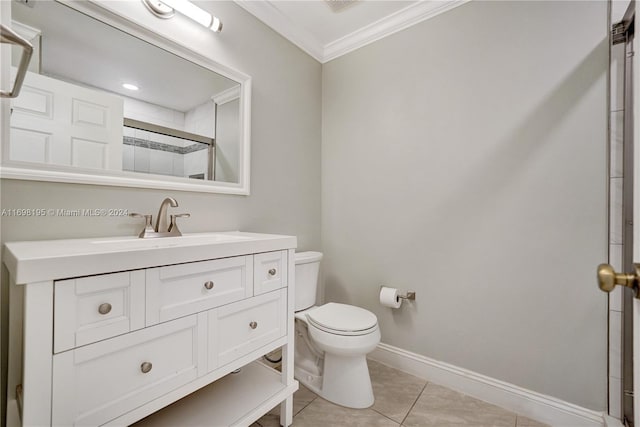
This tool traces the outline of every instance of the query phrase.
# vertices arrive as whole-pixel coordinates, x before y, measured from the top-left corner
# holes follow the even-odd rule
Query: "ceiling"
[[[469,0],[431,0],[415,1],[393,0],[301,0],[297,1],[283,0],[236,0],[237,4],[259,19],[322,63],[327,62],[351,51],[463,4]]]
[[[33,2],[31,7],[16,2],[12,3],[12,20],[27,26],[35,33],[42,35],[40,72],[51,77],[104,90],[181,112],[186,112],[210,100],[212,96],[239,85],[236,82],[170,53],[92,18],[58,2],[42,0]],[[123,88],[121,83],[131,83],[139,86],[139,90],[134,93]],[[175,84],[177,75],[180,79],[180,84]]]
[[[16,1],[13,5],[13,19],[36,29],[43,35],[42,73],[100,88],[179,111],[187,111],[227,88],[238,84],[222,77],[214,78],[212,72],[147,44],[106,25],[100,25],[94,20],[59,3],[44,0],[32,3],[32,8]],[[318,60],[323,63],[462,4],[469,0],[333,0],[331,4],[326,0],[235,0],[239,5]],[[124,82],[137,84],[141,89],[134,94],[121,88]],[[176,75],[183,76],[180,86],[172,84]],[[157,66],[159,61],[170,66]],[[115,42],[121,43],[114,49]]]

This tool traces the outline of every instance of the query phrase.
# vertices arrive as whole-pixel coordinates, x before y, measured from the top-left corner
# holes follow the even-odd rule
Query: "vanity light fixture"
[[[149,11],[159,18],[166,19],[173,17],[176,11],[184,15],[215,32],[221,32],[222,28],[222,22],[216,17],[187,0],[142,0]]]
[[[133,84],[128,83],[124,83],[123,82],[122,87],[129,90],[135,91],[139,90],[139,87]]]

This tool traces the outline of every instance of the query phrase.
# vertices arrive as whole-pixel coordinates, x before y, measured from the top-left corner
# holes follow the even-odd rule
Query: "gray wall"
[[[606,187],[607,109],[606,75],[608,63],[606,2],[472,2],[323,65],[322,187],[322,235],[326,300],[357,304],[378,314],[383,342],[596,410],[606,409],[607,343],[607,297],[595,287],[595,266],[607,259],[607,200]],[[417,302],[394,312],[377,303],[380,283],[417,291]]]
[[[321,65],[232,2],[202,2],[201,7],[214,8],[214,13],[221,18],[225,26],[213,43],[193,38],[188,33],[183,34],[185,42],[214,60],[252,76],[252,112],[251,193],[249,197],[109,187],[2,180],[0,190],[2,208],[125,208],[131,211],[155,214],[164,196],[174,196],[180,204],[179,211],[191,212],[191,218],[182,220],[180,228],[185,232],[237,230],[297,235],[299,249],[320,248],[320,164],[321,112]],[[1,225],[1,241],[53,239],[136,234],[141,226],[138,220],[127,218],[104,218],[50,217],[34,219],[3,217]],[[6,364],[7,304],[7,276],[3,268],[1,295],[2,359]],[[140,2],[141,18],[151,17]],[[23,6],[13,2],[14,8]],[[164,21],[157,26],[170,24]]]

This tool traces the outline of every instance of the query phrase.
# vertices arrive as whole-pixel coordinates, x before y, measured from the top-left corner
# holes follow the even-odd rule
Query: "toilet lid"
[[[335,303],[328,303],[307,312],[307,317],[311,323],[315,324],[323,328],[336,331],[353,332],[368,330],[376,326],[377,322],[377,317],[369,311],[362,308],[350,305]]]

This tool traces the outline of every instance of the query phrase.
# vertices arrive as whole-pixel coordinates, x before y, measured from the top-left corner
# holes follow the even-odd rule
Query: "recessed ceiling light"
[[[128,83],[124,83],[123,85],[122,83],[122,87],[129,90],[135,91],[139,90],[139,87],[133,84]]]

